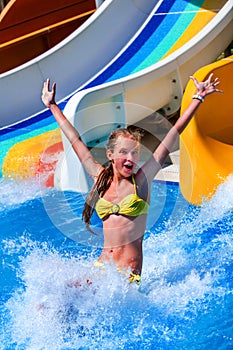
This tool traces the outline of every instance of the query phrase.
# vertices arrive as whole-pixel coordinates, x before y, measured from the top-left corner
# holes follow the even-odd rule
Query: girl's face
[[[132,137],[127,137],[121,136],[117,138],[115,147],[113,152],[108,151],[107,154],[108,158],[112,161],[114,171],[118,173],[119,175],[123,177],[127,177],[131,176],[138,162],[139,156],[139,143]]]

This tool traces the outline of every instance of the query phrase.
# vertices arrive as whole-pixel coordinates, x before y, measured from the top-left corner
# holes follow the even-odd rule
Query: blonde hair
[[[85,203],[82,215],[83,221],[85,222],[87,229],[91,232],[95,234],[90,227],[90,221],[94,211],[96,203],[100,196],[102,197],[110,186],[112,182],[113,178],[113,167],[111,161],[102,171],[99,175],[88,196]],[[113,152],[119,137],[133,138],[136,141],[140,143],[142,134],[142,130],[134,127],[129,127],[125,128],[119,129],[113,131],[110,135],[106,147],[107,151]]]

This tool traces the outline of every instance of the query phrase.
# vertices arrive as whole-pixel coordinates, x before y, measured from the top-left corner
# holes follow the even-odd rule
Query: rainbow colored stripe
[[[178,49],[187,42],[205,26],[216,14],[214,6],[219,6],[219,1],[207,0],[196,0],[195,3],[183,0],[165,0],[161,4],[137,37],[115,62],[83,88],[88,88],[121,78],[137,72],[154,64]],[[44,183],[48,186],[53,186],[53,171],[59,154],[62,150],[61,136],[57,124],[48,110],[10,127],[0,130],[1,155],[0,156],[0,170],[5,177],[22,178],[26,178],[35,176],[39,174],[44,179]],[[59,108],[63,109],[67,101],[63,101]]]

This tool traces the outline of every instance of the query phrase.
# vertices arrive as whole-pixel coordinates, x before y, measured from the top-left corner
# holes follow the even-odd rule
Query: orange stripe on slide
[[[12,178],[17,179],[29,179],[39,176],[43,184],[47,184],[47,180],[45,174],[45,169],[49,169],[47,168],[50,167],[50,176],[55,167],[56,163],[58,159],[58,155],[63,149],[61,142],[61,135],[59,129],[53,130],[15,144],[9,151],[4,159],[2,172],[4,177]],[[51,179],[48,183],[52,184]],[[49,158],[50,160],[50,166],[49,163]]]
[[[36,175],[40,177],[40,182],[47,187],[54,187],[54,174],[56,165],[60,155],[64,150],[62,142],[58,142],[58,143],[52,145],[45,150],[41,155],[38,163],[36,167]]]

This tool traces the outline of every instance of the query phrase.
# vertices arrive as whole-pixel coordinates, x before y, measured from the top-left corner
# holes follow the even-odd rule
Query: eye
[[[138,154],[138,150],[136,149],[132,151],[133,156],[134,155],[137,155]]]
[[[122,154],[127,154],[127,151],[124,149],[122,149],[118,152]]]

